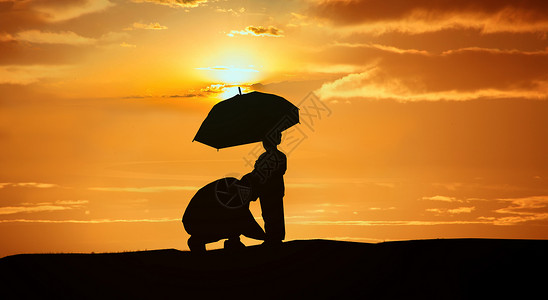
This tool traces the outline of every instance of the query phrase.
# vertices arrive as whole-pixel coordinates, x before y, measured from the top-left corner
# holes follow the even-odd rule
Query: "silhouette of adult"
[[[233,249],[244,248],[245,246],[240,240],[240,234],[251,238],[261,240],[265,240],[265,234],[263,230],[255,220],[249,209],[249,201],[256,201],[257,195],[253,193],[243,194],[242,191],[246,190],[251,191],[248,181],[250,175],[246,175],[240,180],[230,177],[220,179],[210,183],[199,190],[193,197],[189,203],[184,213],[182,220],[185,229],[190,235],[188,242],[188,246],[192,252],[206,252],[205,245],[223,239],[229,239],[224,242],[225,249]]]
[[[262,143],[265,150],[255,162],[254,169],[251,174],[255,177],[259,179],[259,184],[257,185],[265,231],[266,236],[264,245],[279,245],[285,237],[285,227],[283,202],[283,198],[285,194],[285,189],[283,177],[287,168],[287,159],[285,154],[277,149],[277,145],[281,144],[281,132],[275,132],[264,139]]]

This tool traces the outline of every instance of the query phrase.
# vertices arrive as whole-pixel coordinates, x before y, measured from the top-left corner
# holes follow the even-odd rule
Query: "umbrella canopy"
[[[213,107],[206,118],[201,125],[194,139],[202,143],[218,149],[262,141],[271,134],[285,130],[299,122],[299,117],[298,108],[290,102],[282,97],[276,95],[258,92],[253,92],[245,94],[238,95],[218,103]]]

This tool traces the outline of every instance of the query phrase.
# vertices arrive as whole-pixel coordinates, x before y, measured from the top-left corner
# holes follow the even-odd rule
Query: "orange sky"
[[[546,1],[467,0],[449,1],[427,0],[415,1],[393,0],[316,1],[104,0],[0,0],[0,255],[35,252],[94,252],[166,248],[187,249],[185,233],[179,219],[195,190],[223,176],[239,177],[252,169],[245,161],[255,161],[259,144],[236,147],[219,151],[191,140],[213,104],[237,93],[237,87],[279,94],[301,107],[301,124],[285,133],[281,148],[288,155],[285,204],[287,239],[325,238],[369,242],[409,239],[471,237],[504,238],[548,238],[548,5]],[[260,218],[258,203],[252,203],[252,212]]]

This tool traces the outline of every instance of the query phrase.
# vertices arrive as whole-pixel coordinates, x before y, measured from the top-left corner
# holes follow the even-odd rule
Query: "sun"
[[[248,65],[243,67],[236,65],[214,65],[216,66],[199,68],[196,69],[206,71],[206,76],[212,81],[230,85],[245,84],[249,84],[258,81],[260,71],[256,69],[254,65]]]
[[[247,85],[259,82],[263,77],[264,71],[264,66],[253,52],[243,49],[233,49],[231,50],[226,50],[212,57],[204,59],[205,66],[196,67],[195,69],[199,70],[204,80],[227,85]]]

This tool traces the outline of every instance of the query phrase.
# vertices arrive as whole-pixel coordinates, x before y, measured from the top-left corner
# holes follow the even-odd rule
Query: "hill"
[[[526,298],[537,293],[545,294],[548,262],[548,240],[446,239],[438,239],[371,244],[325,240],[301,240],[285,242],[279,249],[266,249],[260,246],[253,246],[234,253],[223,250],[213,250],[203,255],[173,249],[119,253],[89,254],[25,254],[10,256],[0,259],[0,297],[4,299],[55,298],[88,299],[162,299],[175,297],[185,299],[247,299],[251,298],[286,299],[338,298],[409,299],[463,299]]]

